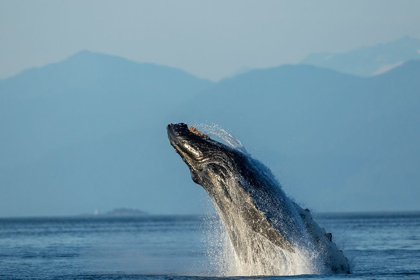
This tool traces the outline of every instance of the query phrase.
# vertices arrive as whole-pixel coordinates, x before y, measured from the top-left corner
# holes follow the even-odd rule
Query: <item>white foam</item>
[[[246,255],[249,256],[245,259],[240,259],[235,251],[223,224],[218,220],[213,217],[206,220],[211,224],[209,230],[206,235],[207,253],[211,268],[211,274],[224,277],[239,276],[283,275],[316,274],[322,274],[328,272],[321,263],[318,255],[316,251],[309,248],[300,248],[296,247],[294,253],[284,250],[273,244],[265,238],[250,231],[248,227],[244,225],[238,230],[247,238],[241,239],[245,241],[241,247],[247,251]]]

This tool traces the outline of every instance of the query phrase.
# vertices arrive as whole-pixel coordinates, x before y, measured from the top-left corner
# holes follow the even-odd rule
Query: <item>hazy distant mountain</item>
[[[156,125],[158,121],[162,121],[168,110],[181,104],[202,90],[212,85],[210,81],[199,79],[178,69],[150,64],[137,63],[118,57],[83,51],[72,56],[64,61],[39,68],[28,70],[14,77],[0,81],[0,125],[2,132],[0,151],[2,157],[0,165],[18,164],[35,161],[47,153],[71,144],[97,140],[110,134],[118,133],[133,129],[138,129],[147,125]]]
[[[420,175],[418,168],[420,161],[420,61],[411,61],[382,75],[369,78],[362,78],[305,65],[285,66],[263,70],[256,70],[214,86],[191,101],[180,113],[183,119],[192,123],[209,120],[226,128],[241,140],[249,151],[272,167],[289,193],[319,210],[377,210],[396,209],[402,205],[404,209],[419,209],[417,200]]]
[[[403,62],[411,60],[420,59],[420,39],[417,39],[406,36],[395,41],[388,43],[376,45],[374,46],[364,47],[345,53],[316,53],[308,55],[301,63],[332,69],[340,72],[363,76],[369,76],[383,73],[395,67],[400,66]]]

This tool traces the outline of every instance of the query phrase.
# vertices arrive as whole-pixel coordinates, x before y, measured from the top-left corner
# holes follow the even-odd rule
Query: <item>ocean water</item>
[[[333,239],[351,261],[353,270],[351,275],[310,275],[249,277],[230,275],[222,270],[232,262],[223,252],[224,246],[217,220],[213,217],[191,216],[96,217],[28,218],[0,218],[0,279],[149,279],[153,280],[200,279],[379,279],[420,279],[420,213],[376,213],[374,214],[325,214],[315,215],[316,221],[328,231],[333,233]]]

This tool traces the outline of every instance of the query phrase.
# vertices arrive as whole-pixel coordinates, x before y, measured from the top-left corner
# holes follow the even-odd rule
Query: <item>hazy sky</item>
[[[81,50],[88,50],[121,56],[140,62],[149,62],[181,68],[198,76],[215,80],[230,75],[242,67],[265,67],[298,62],[311,52],[332,51],[347,51],[361,46],[387,42],[406,35],[420,38],[420,1],[354,1],[245,1],[241,0],[229,1],[94,1],[0,1],[0,78],[9,77],[27,68],[59,61]]]

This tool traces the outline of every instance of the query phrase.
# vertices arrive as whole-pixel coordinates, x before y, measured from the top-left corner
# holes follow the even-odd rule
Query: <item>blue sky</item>
[[[200,77],[216,80],[230,75],[242,67],[268,67],[288,63],[297,63],[310,53],[328,51],[341,52],[367,45],[389,42],[406,35],[420,39],[420,1],[238,1],[79,1],[2,1],[0,3],[0,78],[7,78],[25,69],[59,61],[81,50],[86,50],[122,56],[139,62],[149,62],[181,68]]]

